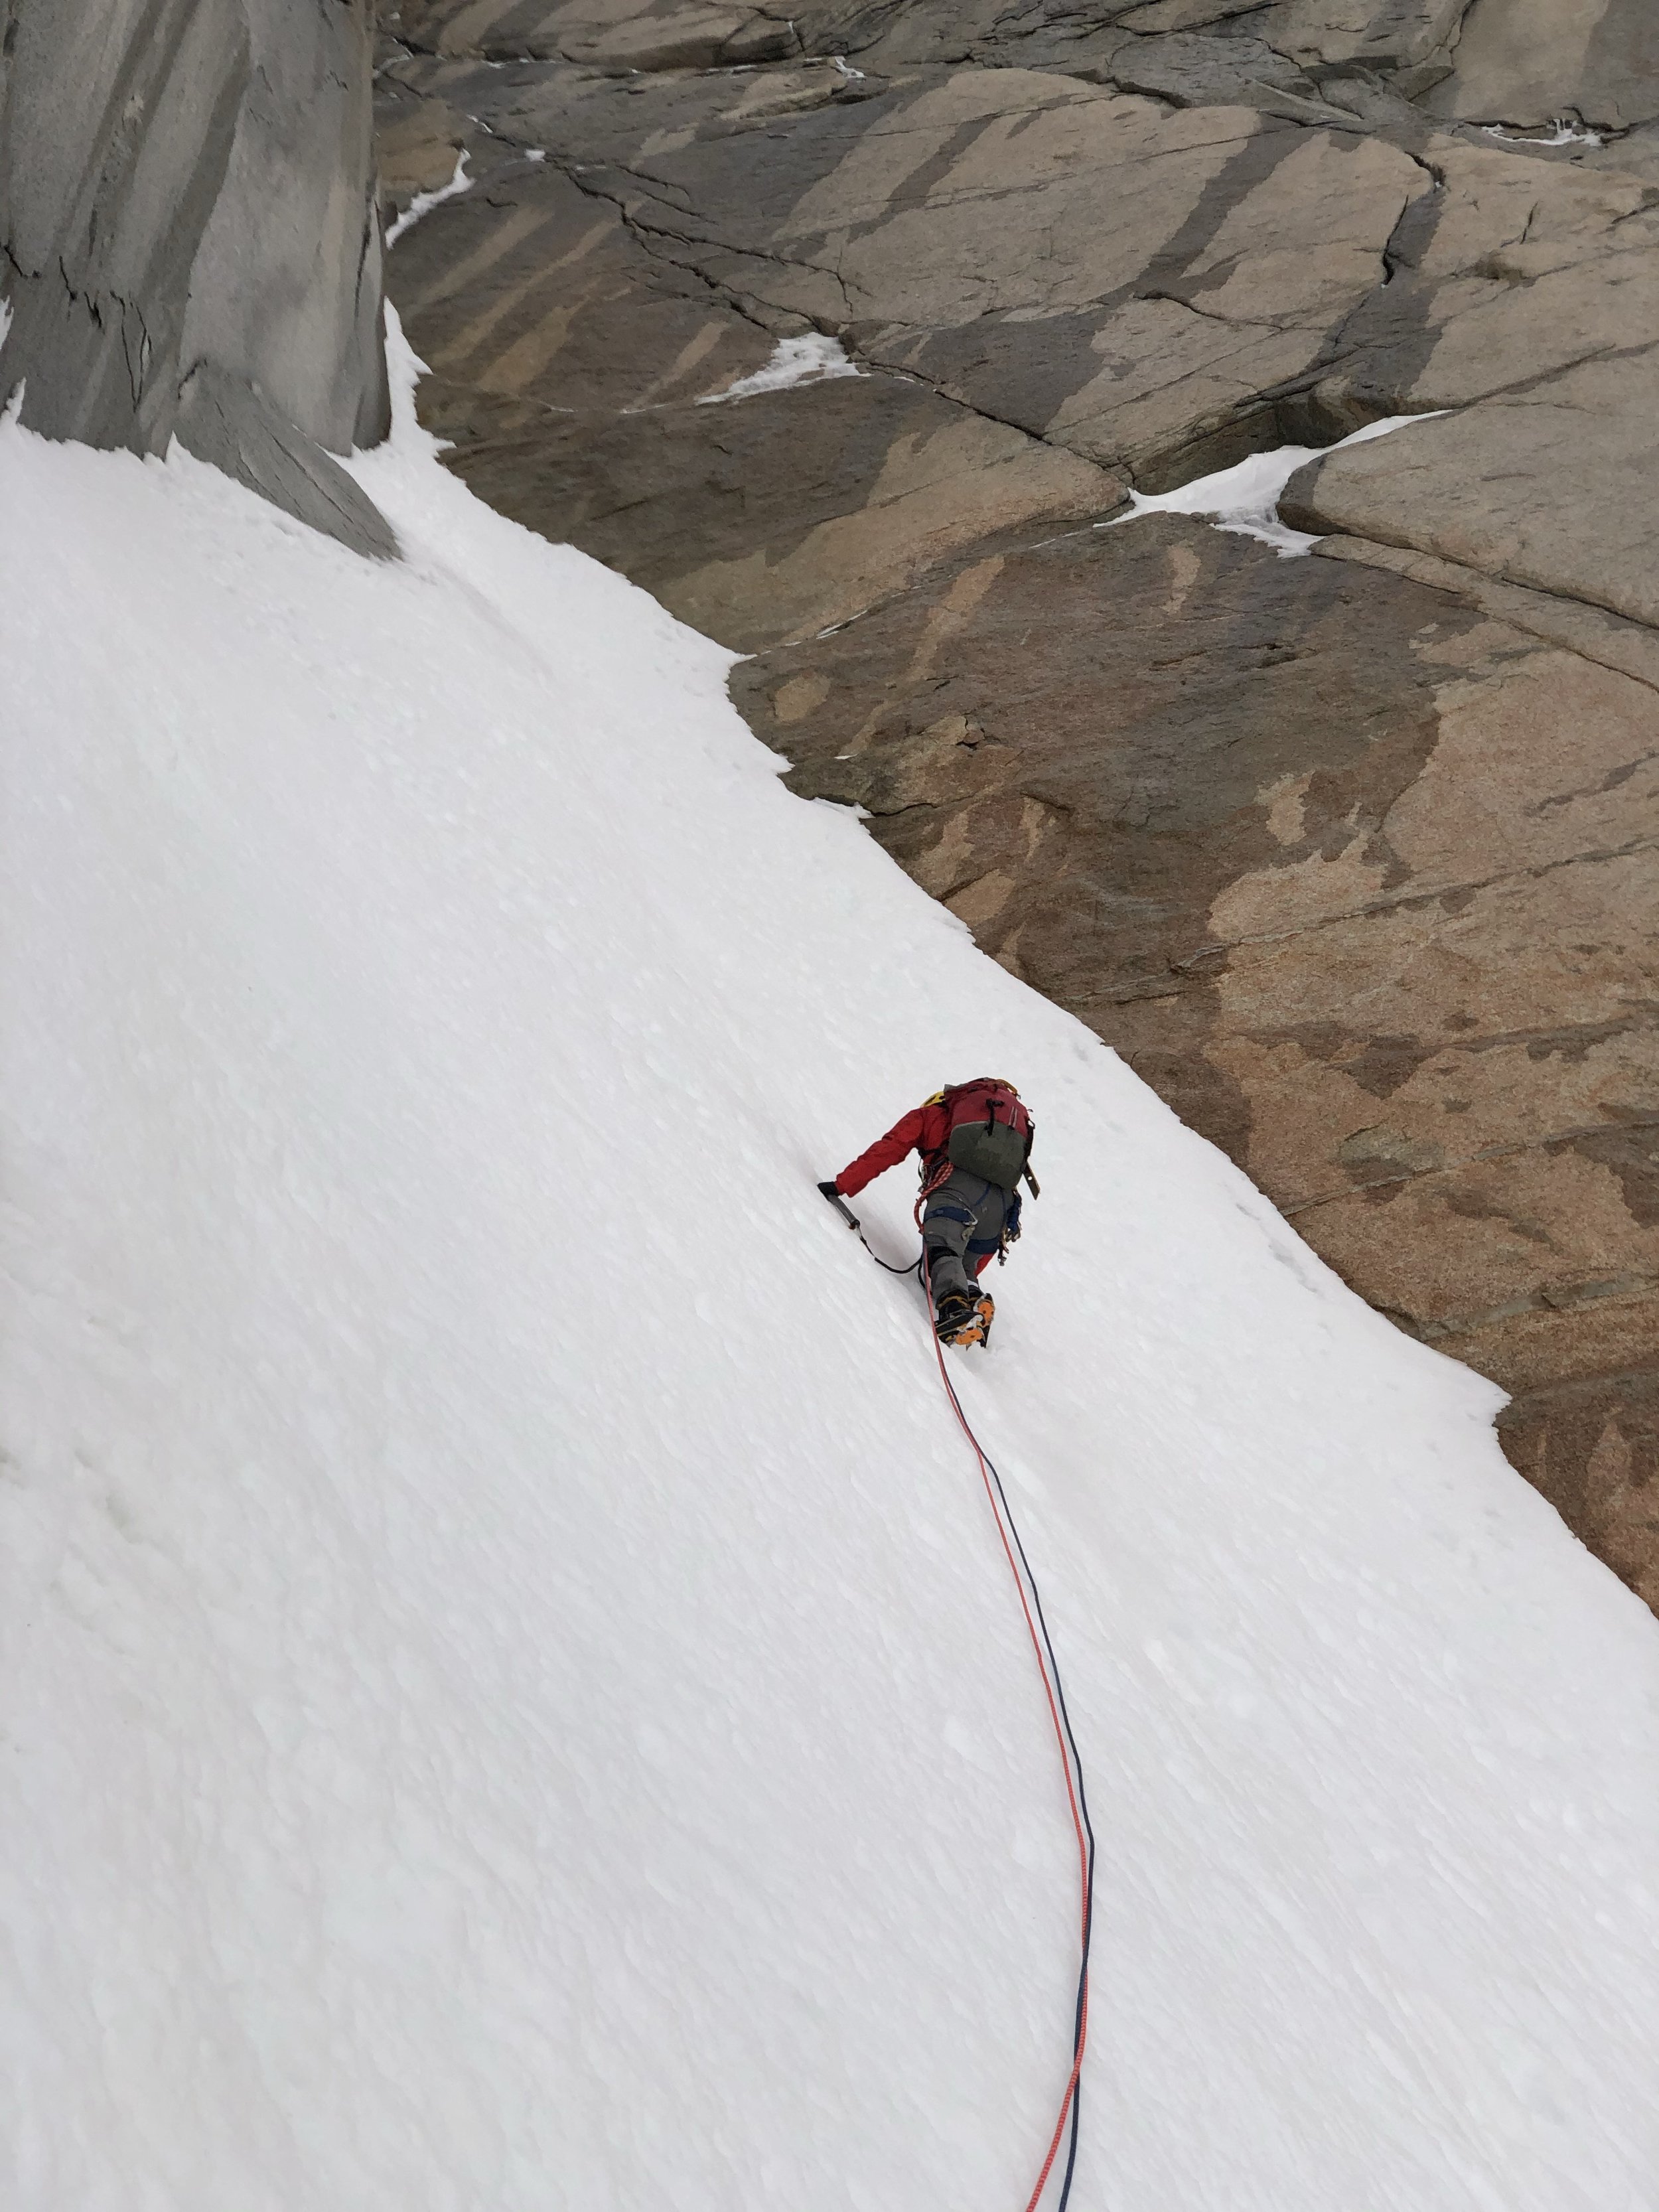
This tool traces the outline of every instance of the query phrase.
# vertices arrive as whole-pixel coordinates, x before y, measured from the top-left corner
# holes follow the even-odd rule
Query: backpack
[[[1029,1161],[1034,1134],[1033,1119],[1011,1085],[997,1079],[977,1079],[967,1084],[949,1087],[939,1096],[951,1117],[946,1151],[951,1162],[988,1182],[1012,1192]]]

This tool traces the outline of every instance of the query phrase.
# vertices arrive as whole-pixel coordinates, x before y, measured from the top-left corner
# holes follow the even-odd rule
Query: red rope
[[[1089,1934],[1089,1850],[1067,1742],[1048,1663],[985,1455],[963,1413],[945,1364],[943,1342],[935,1333],[934,1345],[940,1376],[957,1420],[975,1457],[1040,1671],[1055,1739],[1060,1753],[1069,1807],[1079,1855],[1082,1937],[1086,1945]],[[1074,2059],[1044,2161],[1025,2211],[1035,2212],[1053,2170],[1080,2076],[1088,2027],[1088,1978],[1085,1963],[1082,1981]],[[920,1231],[924,1200],[951,1171],[948,1161],[941,1172],[926,1182],[916,1201],[915,1218]],[[931,1276],[924,1234],[922,1273],[932,1305]]]

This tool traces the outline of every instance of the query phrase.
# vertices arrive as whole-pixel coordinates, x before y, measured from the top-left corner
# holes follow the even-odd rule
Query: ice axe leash
[[[922,1265],[921,1256],[902,1268],[883,1260],[865,1237],[860,1223],[840,1194],[833,1182],[823,1182],[817,1187],[820,1192],[836,1209],[853,1232],[856,1234],[867,1254],[887,1272],[902,1276],[918,1273]]]
[[[1061,1757],[1068,1805],[1078,1846],[1080,1894],[1080,1948],[1072,2033],[1072,2063],[1052,2136],[1025,2212],[1036,2212],[1065,2140],[1066,2152],[1055,2212],[1066,2212],[1075,2172],[1079,2133],[1081,2075],[1087,2039],[1096,1842],[1088,1808],[1084,1771],[1041,1595],[1000,1476],[969,1423],[945,1362],[943,1345],[935,1334],[934,1346],[939,1375],[951,1409],[976,1461],[1042,1677],[1054,1737]],[[900,1269],[882,1260],[864,1238],[861,1226],[832,1182],[818,1185],[878,1264],[896,1275],[916,1272],[933,1304],[926,1243],[912,1267]],[[917,1226],[931,1186],[925,1183],[915,1206]]]

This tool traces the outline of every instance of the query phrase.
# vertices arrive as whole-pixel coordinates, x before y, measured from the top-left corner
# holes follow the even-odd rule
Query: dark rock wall
[[[1492,1376],[1514,1395],[1500,1428],[1510,1456],[1617,1571],[1659,1603],[1659,560],[1651,489],[1659,398],[1659,71],[1649,0],[920,0],[762,6],[697,0],[404,0],[384,14],[379,121],[394,204],[448,183],[463,149],[476,182],[399,239],[389,282],[429,376],[420,404],[478,492],[529,526],[584,545],[750,658],[732,672],[733,697],[802,793],[860,805],[872,836],[998,959],[1078,1014],[1249,1173],[1344,1278],[1405,1328]],[[1126,488],[1153,492],[1284,442],[1322,446],[1382,414],[1439,418],[1314,461],[1295,478],[1280,512],[1322,538],[1309,559],[1183,518],[1121,520]],[[776,389],[752,382],[781,343],[835,340],[860,374]]]
[[[161,453],[173,435],[293,513],[369,552],[393,550],[387,526],[330,455],[379,440],[389,424],[381,322],[381,246],[372,188],[371,24],[366,5],[340,0],[0,0],[0,242],[12,322],[0,356],[0,389],[25,386],[21,420],[47,435]]]

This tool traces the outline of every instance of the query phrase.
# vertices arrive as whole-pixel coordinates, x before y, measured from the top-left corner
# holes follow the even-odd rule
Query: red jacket
[[[893,1127],[838,1174],[835,1187],[844,1196],[854,1195],[884,1171],[903,1160],[914,1150],[921,1150],[925,1176],[948,1157],[946,1152],[952,1121],[952,1109],[950,1102],[929,1102],[905,1115]]]

